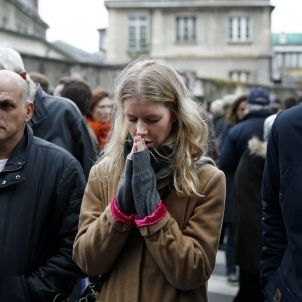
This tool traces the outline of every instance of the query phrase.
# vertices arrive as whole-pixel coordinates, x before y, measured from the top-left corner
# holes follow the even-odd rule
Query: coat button
[[[4,179],[2,182],[2,185],[6,184],[6,181]]]
[[[20,175],[16,175],[16,177],[14,177],[18,180],[21,178]]]

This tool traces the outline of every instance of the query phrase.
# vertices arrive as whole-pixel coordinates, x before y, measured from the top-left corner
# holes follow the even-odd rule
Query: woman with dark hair
[[[94,131],[97,138],[100,149],[103,149],[106,143],[111,129],[112,123],[111,117],[112,107],[112,103],[109,97],[109,93],[105,90],[101,88],[96,88],[92,93],[92,99],[91,103],[87,117],[87,122]]]

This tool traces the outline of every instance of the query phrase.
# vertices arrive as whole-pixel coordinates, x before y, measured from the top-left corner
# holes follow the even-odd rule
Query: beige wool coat
[[[138,229],[135,224],[127,224],[117,221],[113,216],[109,203],[116,195],[120,172],[113,176],[107,173],[107,163],[103,160],[91,169],[82,204],[78,232],[74,243],[73,258],[80,268],[89,275],[109,274],[104,283],[100,293],[98,301],[107,302],[156,302],[160,301],[169,302],[207,302],[207,282],[213,271],[223,217],[225,194],[225,178],[223,172],[210,164],[206,164],[200,168],[200,184],[199,191],[204,197],[181,197],[172,191],[163,201],[168,210],[164,217],[157,223],[151,226]],[[160,194],[167,185],[168,180],[161,182],[158,188]]]

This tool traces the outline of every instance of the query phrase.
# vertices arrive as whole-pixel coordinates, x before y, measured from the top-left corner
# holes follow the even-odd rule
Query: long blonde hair
[[[170,66],[165,63],[149,59],[131,63],[122,71],[116,81],[114,98],[117,103],[116,108],[115,120],[111,137],[103,152],[102,160],[108,161],[108,176],[113,175],[117,172],[121,172],[124,165],[124,146],[129,134],[126,125],[126,120],[124,112],[124,101],[130,98],[136,98],[142,101],[147,101],[160,102],[166,105],[175,115],[176,119],[170,135],[165,144],[172,146],[174,150],[174,154],[172,164],[174,187],[179,194],[185,194],[191,196],[201,194],[198,192],[199,180],[196,163],[205,153],[207,134],[208,132],[206,123],[202,119],[197,105],[190,97],[183,81],[179,74]]]

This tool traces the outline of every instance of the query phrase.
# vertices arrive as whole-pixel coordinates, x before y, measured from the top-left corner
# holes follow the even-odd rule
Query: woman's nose
[[[107,106],[105,109],[106,114],[111,114],[112,108],[111,106]]]
[[[139,123],[137,124],[136,135],[142,135],[140,136],[146,135],[148,131],[147,130],[144,124],[143,123]]]

